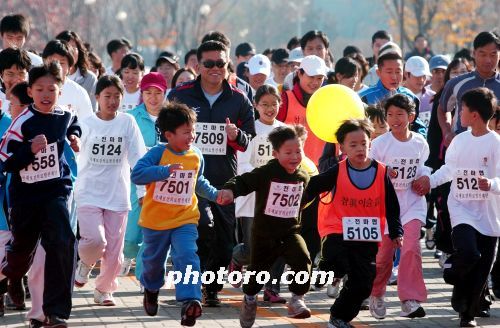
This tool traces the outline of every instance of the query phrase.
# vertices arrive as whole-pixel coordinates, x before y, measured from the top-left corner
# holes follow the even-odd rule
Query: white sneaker
[[[300,319],[308,318],[311,316],[311,312],[309,308],[305,305],[303,296],[293,295],[291,299],[288,303],[287,305],[288,309],[288,317]]]
[[[129,273],[132,265],[133,259],[131,258],[124,258],[123,263],[122,261],[121,269],[119,275],[120,276],[127,276]]]
[[[441,268],[445,268],[444,267],[446,261],[450,256],[450,254],[443,252],[440,258],[439,259],[438,263]]]
[[[341,283],[343,280],[343,278],[334,278],[332,284],[327,286],[327,292],[326,292],[328,297],[336,299],[338,297],[340,293]]]
[[[426,314],[423,308],[418,301],[414,300],[405,300],[401,305],[401,311],[400,316],[404,317],[413,318],[418,318],[425,317]]]
[[[75,273],[75,278],[74,285],[80,288],[82,287],[88,282],[90,274],[95,264],[90,266],[84,263],[80,260],[78,263]]]
[[[115,303],[112,293],[106,292],[100,292],[99,290],[95,289],[94,292],[94,302],[102,306],[115,306]]]
[[[379,319],[384,319],[386,315],[386,308],[385,301],[383,297],[378,297],[370,296],[369,301],[369,307],[370,313],[374,318]]]

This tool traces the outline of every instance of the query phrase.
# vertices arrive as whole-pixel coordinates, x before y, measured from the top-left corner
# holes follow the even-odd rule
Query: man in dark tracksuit
[[[254,114],[252,105],[248,98],[238,89],[226,81],[228,59],[226,46],[218,41],[207,41],[200,46],[197,53],[200,76],[194,81],[188,82],[172,90],[168,97],[170,101],[175,100],[186,104],[197,112],[197,135],[194,143],[202,151],[205,161],[205,176],[214,187],[219,188],[227,181],[236,175],[237,162],[236,157],[236,151],[245,151],[251,138],[255,135]],[[198,242],[201,270],[216,272],[221,267],[226,268],[230,262],[234,245],[235,217],[234,204],[222,206],[199,197],[200,222],[198,227],[199,237]],[[223,285],[215,282],[204,286],[204,303],[208,306],[216,306],[220,303],[217,296]],[[216,132],[224,129],[227,137]]]
[[[72,187],[70,168],[63,152],[67,138],[71,136],[80,137],[81,131],[75,115],[56,106],[51,113],[41,113],[31,105],[16,118],[6,133],[0,146],[0,155],[5,171],[13,174],[9,189],[11,210],[10,215],[12,241],[6,252],[6,258],[1,266],[1,274],[13,280],[20,280],[30,268],[39,239],[46,253],[43,305],[43,311],[47,318],[47,327],[57,323],[65,326],[64,320],[69,318],[72,305],[71,299],[75,261],[75,237],[71,228],[67,203]],[[46,149],[35,155],[31,149],[32,140],[39,135],[44,135],[47,141]],[[16,290],[8,290],[14,303],[24,302],[24,292]],[[54,171],[46,172],[46,167],[56,168],[58,164],[58,175]],[[26,176],[27,168],[34,172]]]

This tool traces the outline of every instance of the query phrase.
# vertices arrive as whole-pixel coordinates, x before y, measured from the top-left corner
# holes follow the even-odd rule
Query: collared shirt
[[[440,105],[443,111],[450,112],[454,109],[454,106],[449,106],[450,101],[456,100],[456,109],[452,129],[457,134],[467,130],[467,128],[462,126],[461,123],[460,116],[462,108],[461,99],[465,92],[478,87],[485,87],[493,91],[497,98],[500,99],[500,73],[496,71],[495,75],[487,79],[482,78],[476,70],[468,73],[458,76],[447,82],[444,88],[443,93],[440,99]]]

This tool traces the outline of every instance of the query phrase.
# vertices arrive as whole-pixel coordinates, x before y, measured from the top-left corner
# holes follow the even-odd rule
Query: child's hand
[[[227,205],[233,203],[234,199],[234,195],[232,191],[228,189],[223,189],[219,191],[218,191],[216,203],[220,205]]]
[[[142,197],[138,199],[138,203],[140,207],[141,206],[143,205],[144,197]]]
[[[483,177],[485,176],[481,176],[479,177],[478,178],[478,186],[480,190],[485,191],[490,191],[491,187],[491,181],[487,178]]]
[[[43,149],[47,146],[47,140],[45,136],[46,135],[41,134],[32,139],[31,148],[32,153],[35,154],[42,150]]]
[[[69,136],[70,146],[74,152],[79,152],[80,150],[81,143],[79,138],[78,137],[74,135],[71,135]]]
[[[426,195],[430,190],[430,180],[428,176],[422,176],[412,182],[412,190],[417,194],[421,196]]]
[[[176,171],[179,170],[183,170],[183,168],[182,164],[172,164],[168,165],[169,170],[170,174],[171,174]]]
[[[392,179],[396,178],[398,173],[397,170],[393,169],[390,166],[388,169],[389,177]]]
[[[394,248],[401,248],[403,243],[403,237],[398,237],[392,240]]]
[[[236,140],[238,133],[238,129],[235,124],[233,124],[231,123],[229,118],[226,118],[226,132],[229,140],[232,141]]]

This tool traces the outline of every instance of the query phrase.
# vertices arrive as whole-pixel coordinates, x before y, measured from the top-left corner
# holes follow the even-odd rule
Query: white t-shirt
[[[93,115],[93,110],[92,105],[90,99],[86,90],[77,83],[73,81],[68,78],[66,78],[63,86],[61,91],[61,95],[58,100],[58,105],[65,106],[69,109],[75,112],[77,116],[79,121],[81,121],[88,117]]]
[[[4,92],[0,91],[0,104],[1,102],[0,108],[3,113],[9,113],[10,102],[11,101],[7,100],[6,95]]]
[[[78,206],[88,205],[115,211],[125,211],[131,209],[130,198],[130,172],[136,163],[146,152],[146,147],[140,130],[134,118],[129,114],[118,112],[117,116],[111,121],[103,121],[94,114],[81,122],[82,134],[80,155],[78,159],[78,176],[75,186],[75,200]]]
[[[500,135],[491,131],[483,136],[477,137],[473,136],[471,131],[465,131],[456,136],[452,141],[446,153],[445,164],[430,177],[431,189],[447,182],[452,181],[450,193],[448,200],[448,206],[452,227],[462,224],[468,224],[484,235],[496,237],[500,236]],[[464,169],[468,169],[470,175],[473,168],[476,174],[481,171],[487,179],[492,179],[491,188],[487,193],[488,199],[457,199],[455,195],[461,189],[458,183],[458,177],[462,179],[462,185],[466,177],[456,175],[459,171],[463,172]],[[473,182],[470,178],[466,185],[473,186]]]
[[[114,71],[113,70],[112,66],[107,66],[109,67],[106,67],[105,71],[105,75],[116,75]]]
[[[35,66],[39,66],[43,64],[43,59],[39,56],[33,53],[28,51],[27,53],[31,61],[32,67]]]
[[[276,127],[284,125],[285,124],[275,119],[274,125],[267,125],[256,119],[255,126],[256,136],[251,140],[245,152],[239,152],[237,158],[237,174],[240,175],[244,173],[252,171],[256,167],[254,158],[255,156],[255,152],[259,151],[258,146],[263,144],[260,140],[266,139],[268,134]],[[237,197],[235,200],[235,213],[236,217],[248,217],[253,218],[255,210],[255,194],[254,192],[246,196]],[[263,149],[266,153],[270,148],[272,153],[272,147],[269,141],[269,149]]]
[[[379,161],[396,170],[398,174],[396,178],[391,178],[396,191],[400,207],[400,218],[403,225],[414,219],[419,219],[424,225],[426,220],[427,208],[425,197],[414,193],[411,188],[411,182],[422,175],[430,176],[431,170],[423,165],[429,156],[429,148],[426,140],[419,133],[411,132],[411,139],[405,142],[402,142],[396,139],[390,131],[373,140],[370,151],[370,157]]]
[[[120,105],[120,110],[124,112],[134,109],[138,104],[139,106],[140,96],[141,96],[140,89],[137,90],[137,91],[133,93],[128,93],[125,89],[121,104]]]

